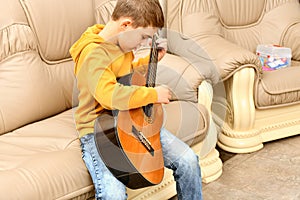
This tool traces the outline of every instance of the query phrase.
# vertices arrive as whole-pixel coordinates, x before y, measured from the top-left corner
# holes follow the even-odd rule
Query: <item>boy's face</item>
[[[123,52],[127,52],[138,49],[140,46],[149,45],[149,38],[152,38],[154,34],[158,31],[158,28],[150,27],[144,28],[140,27],[136,28],[132,27],[131,23],[130,23],[125,26],[124,27],[124,31],[122,31],[119,35],[118,40],[118,44],[122,50]]]

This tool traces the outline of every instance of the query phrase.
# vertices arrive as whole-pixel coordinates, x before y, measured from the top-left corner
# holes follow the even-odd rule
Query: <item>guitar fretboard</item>
[[[158,37],[155,33],[152,39],[152,44],[150,53],[150,57],[148,66],[148,70],[146,84],[147,87],[155,87],[156,75],[157,69],[158,55],[158,51],[156,41]]]
[[[146,82],[146,86],[149,87],[155,87],[156,77],[157,68],[158,56],[158,51],[156,41],[158,38],[157,34],[154,34],[153,38],[152,39],[152,44],[150,53],[150,57],[148,67],[147,77]],[[145,114],[148,118],[149,123],[151,123],[152,119],[152,110],[153,104],[148,104],[148,105],[143,107],[143,110]]]

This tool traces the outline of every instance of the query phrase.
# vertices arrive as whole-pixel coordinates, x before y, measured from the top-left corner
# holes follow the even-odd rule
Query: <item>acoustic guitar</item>
[[[162,150],[160,140],[160,131],[163,121],[163,112],[161,104],[150,104],[140,108],[121,111],[116,110],[112,111],[107,110],[98,117],[95,123],[95,139],[97,148],[100,155],[105,164],[115,177],[128,187],[132,189],[137,189],[158,184],[162,181],[164,174],[164,166]],[[152,44],[150,54],[150,58],[146,77],[136,71],[119,79],[118,82],[125,85],[137,85],[150,87],[154,87],[155,83],[157,67],[158,52],[156,44],[157,36],[155,35],[152,40]]]

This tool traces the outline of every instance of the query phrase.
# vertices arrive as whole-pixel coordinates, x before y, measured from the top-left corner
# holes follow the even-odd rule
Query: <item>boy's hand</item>
[[[165,38],[159,38],[156,40],[158,51],[158,61],[159,61],[163,58],[167,51],[167,39]]]
[[[158,98],[158,99],[156,103],[163,103],[168,104],[170,102],[171,94],[170,90],[169,90],[168,86],[158,86],[156,87],[155,88],[157,92]]]

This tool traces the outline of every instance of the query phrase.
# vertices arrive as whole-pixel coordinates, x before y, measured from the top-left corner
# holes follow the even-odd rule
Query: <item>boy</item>
[[[73,46],[70,50],[72,57],[76,63],[75,70],[79,92],[79,104],[75,113],[76,127],[79,132],[82,151],[82,156],[92,178],[95,187],[96,199],[119,200],[127,199],[126,191],[126,187],[113,176],[102,161],[96,149],[93,133],[95,120],[101,113],[102,109],[109,109],[126,110],[141,107],[153,103],[169,103],[170,96],[170,92],[168,88],[161,86],[153,88],[142,86],[125,86],[118,83],[116,79],[129,73],[135,68],[141,65],[147,65],[149,58],[141,59],[137,62],[133,63],[134,57],[132,51],[144,44],[157,32],[158,28],[162,28],[164,25],[163,13],[158,0],[118,0],[111,19],[105,26],[99,24],[89,28]],[[198,158],[188,146],[162,127],[160,135],[164,159],[164,165],[174,171],[174,175],[178,195],[178,199],[194,200],[198,200],[202,199],[202,189],[200,168],[198,162]],[[158,61],[162,58],[166,52],[166,45],[165,40],[157,40],[158,47],[165,48],[159,52]]]

